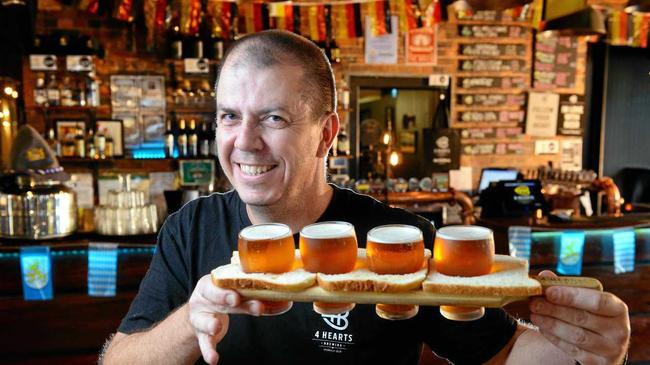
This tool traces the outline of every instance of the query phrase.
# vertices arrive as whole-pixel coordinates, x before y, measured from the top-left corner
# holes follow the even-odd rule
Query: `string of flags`
[[[555,256],[559,258],[556,267],[557,272],[564,275],[581,275],[582,271],[586,234],[593,234],[578,230],[568,230],[559,232],[552,232],[555,238]],[[634,271],[637,232],[631,228],[612,229],[610,234],[601,234],[601,244],[605,247],[612,247],[614,264],[614,273],[619,274]],[[549,232],[533,232],[529,226],[511,226],[508,231],[509,255],[530,261],[532,246],[536,235],[551,233]],[[650,234],[650,230],[644,228],[643,232]]]
[[[266,2],[262,1],[242,2],[223,0],[145,0],[141,2],[133,0],[117,0],[109,10],[99,3],[107,0],[80,0],[77,8],[95,15],[109,11],[112,17],[120,21],[133,22],[142,10],[149,42],[164,38],[168,31],[178,29],[181,34],[187,36],[204,35],[207,28],[211,37],[233,39],[239,34],[257,32],[268,29],[281,29],[305,35],[316,41],[335,38],[344,39],[363,37],[363,22],[366,16],[371,24],[372,33],[376,36],[392,33],[390,18],[395,15],[399,17],[399,32],[405,33],[412,29],[435,24],[442,20],[442,8],[439,0],[432,0],[426,8],[421,8],[419,0],[362,0],[327,2]]]
[[[20,261],[21,274],[24,300],[52,300],[54,293],[52,256],[57,256],[69,253],[75,255],[82,255],[87,254],[88,262],[87,286],[89,296],[96,297],[112,297],[116,295],[117,288],[118,256],[122,254],[134,253],[143,254],[153,254],[156,247],[134,248],[119,248],[117,243],[89,243],[87,250],[60,251],[51,251],[49,246],[28,246],[20,248],[20,252],[16,254]],[[14,255],[5,253],[0,257],[14,257]]]
[[[629,13],[624,11],[613,11],[608,18],[608,40],[611,45],[622,46],[627,46],[644,48],[648,48],[650,24],[650,13],[636,12]]]

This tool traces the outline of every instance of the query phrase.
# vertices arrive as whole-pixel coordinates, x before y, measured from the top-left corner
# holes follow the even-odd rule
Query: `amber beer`
[[[275,223],[268,223],[250,226],[245,228],[239,233],[238,244],[239,260],[244,272],[249,273],[284,273],[292,270],[295,257],[295,246],[291,228],[283,224]],[[275,315],[284,313],[290,309],[292,305],[291,302],[281,301],[262,301],[263,305],[263,315]]]
[[[450,276],[461,276],[465,277],[485,275],[491,272],[494,259],[494,243],[493,234],[490,229],[478,226],[460,225],[444,227],[437,230],[434,245],[434,255],[435,267],[438,272]],[[447,319],[462,321],[476,320],[482,317],[485,311],[483,307],[445,306],[440,306],[440,313]]]
[[[366,251],[368,267],[371,271],[380,274],[408,274],[416,272],[421,269],[424,263],[424,244],[422,232],[419,228],[408,225],[393,224],[376,227],[369,231],[367,237]],[[418,313],[418,305],[400,305],[376,304],[376,314],[384,319],[395,320],[410,319]]]
[[[308,225],[301,230],[299,247],[304,269],[310,272],[330,274],[341,274],[353,271],[355,267],[357,255],[357,245],[356,234],[353,226],[347,222],[335,221],[328,221]],[[356,304],[352,303],[334,303],[314,302],[313,307],[317,313],[326,315],[339,314],[352,310]]]

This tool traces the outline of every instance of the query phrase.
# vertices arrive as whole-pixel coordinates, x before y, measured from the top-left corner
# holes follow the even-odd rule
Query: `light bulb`
[[[399,156],[397,152],[396,151],[392,151],[390,155],[389,162],[391,166],[397,166],[399,162]]]

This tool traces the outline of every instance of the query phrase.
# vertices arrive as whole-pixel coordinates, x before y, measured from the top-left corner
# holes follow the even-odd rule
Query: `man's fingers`
[[[547,340],[566,353],[571,357],[583,365],[611,365],[609,360],[605,358],[585,350],[575,345],[561,339],[545,331],[541,331],[542,334]]]
[[[190,321],[193,327],[199,332],[211,335],[215,335],[220,332],[223,327],[220,316],[216,316],[212,313],[204,312],[199,312],[190,316]]]
[[[598,333],[604,328],[608,326],[606,322],[606,318],[591,313],[585,310],[554,304],[542,298],[534,298],[530,304],[531,313],[552,317],[563,321]]]
[[[554,286],[546,289],[545,296],[549,302],[560,305],[562,305],[584,310],[603,316],[614,317],[622,315],[627,312],[627,305],[611,293],[595,291],[591,289],[572,287]]]
[[[205,362],[209,364],[213,365],[217,364],[219,356],[216,350],[216,340],[213,339],[213,336],[210,336],[204,333],[198,333],[197,336],[202,356]]]
[[[618,355],[619,348],[614,346],[610,340],[597,333],[591,331],[562,321],[551,317],[535,314],[531,315],[531,321],[538,326],[543,334],[548,333],[567,343],[575,346],[590,353],[605,357],[613,357]]]

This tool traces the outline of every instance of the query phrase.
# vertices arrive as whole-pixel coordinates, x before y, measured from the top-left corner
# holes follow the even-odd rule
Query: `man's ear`
[[[318,148],[317,153],[317,157],[321,158],[326,156],[329,150],[332,146],[333,142],[339,131],[339,118],[337,112],[331,112],[324,121],[321,127],[321,139]]]

